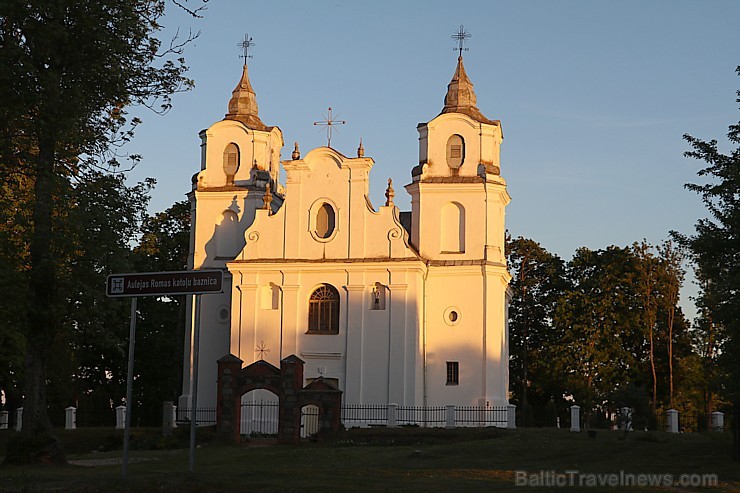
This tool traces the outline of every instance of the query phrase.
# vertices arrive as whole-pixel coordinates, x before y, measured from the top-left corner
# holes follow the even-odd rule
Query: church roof
[[[483,115],[477,107],[477,99],[471,82],[464,68],[462,56],[459,56],[456,69],[451,81],[448,85],[448,89],[444,99],[444,107],[440,114],[451,113],[461,113],[466,115],[481,123],[497,125],[497,121],[490,120]]]
[[[258,107],[256,99],[256,94],[251,85],[248,74],[248,68],[246,64],[243,67],[243,72],[240,80],[236,87],[232,92],[232,96],[228,105],[228,112],[225,116],[225,119],[239,121],[251,129],[265,131],[270,131],[273,127],[266,126],[260,119],[258,115]]]

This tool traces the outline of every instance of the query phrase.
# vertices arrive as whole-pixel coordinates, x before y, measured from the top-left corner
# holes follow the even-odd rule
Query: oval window
[[[239,149],[237,145],[233,143],[229,143],[225,148],[223,156],[223,167],[224,171],[227,176],[227,183],[233,183],[233,179],[239,167]]]
[[[316,235],[320,238],[328,238],[333,234],[335,227],[335,213],[331,205],[325,203],[320,206],[317,211],[315,229]]]
[[[457,169],[463,164],[465,155],[465,147],[463,138],[459,135],[455,134],[448,138],[446,155],[447,159],[447,163],[450,168]]]

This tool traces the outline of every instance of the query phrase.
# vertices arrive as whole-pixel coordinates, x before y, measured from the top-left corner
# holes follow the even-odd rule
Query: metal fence
[[[358,426],[362,427],[369,426],[379,426],[386,425],[388,418],[388,406],[384,405],[344,405],[341,409],[341,420],[346,427]]]
[[[241,405],[240,428],[240,434],[250,436],[268,436],[277,435],[278,431],[279,415],[279,403],[275,401],[270,401],[258,400],[260,401],[243,402]]]
[[[412,425],[434,427],[442,427],[446,425],[447,421],[447,414],[445,406],[427,407],[399,406],[397,410],[397,424],[401,426],[406,425]]]
[[[345,427],[400,426],[443,427],[485,427],[490,426],[507,427],[509,410],[507,407],[439,406],[426,407],[420,406],[399,406],[392,404],[390,405],[348,405],[342,406],[341,420]]]
[[[196,426],[208,426],[216,424],[216,408],[212,407],[198,407],[195,412]],[[191,408],[178,406],[176,410],[176,425],[181,426],[190,423],[192,418]]]

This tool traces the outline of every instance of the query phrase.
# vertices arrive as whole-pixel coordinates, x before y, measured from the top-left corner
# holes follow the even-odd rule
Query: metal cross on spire
[[[459,51],[459,56],[461,57],[463,51],[467,51],[470,49],[464,47],[464,44],[467,39],[471,38],[472,34],[466,32],[463,25],[460,25],[459,30],[451,36],[451,38],[457,40],[458,47],[452,49]]]
[[[332,109],[330,106],[328,109],[328,116],[324,116],[325,120],[316,122],[314,122],[314,126],[320,126],[326,129],[328,142],[327,147],[331,147],[331,141],[333,129],[334,125],[346,124],[347,122],[343,120],[336,120],[332,114]]]
[[[247,59],[252,57],[252,55],[249,55],[249,48],[255,46],[255,44],[249,36],[245,32],[244,40],[238,43],[237,46],[242,49],[242,54],[239,56],[244,59],[244,65],[248,64],[247,63]]]

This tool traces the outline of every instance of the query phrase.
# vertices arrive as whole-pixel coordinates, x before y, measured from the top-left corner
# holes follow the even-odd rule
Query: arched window
[[[309,302],[308,333],[327,334],[337,334],[339,329],[339,309],[340,299],[338,291],[332,285],[323,284],[316,289],[311,295]]]
[[[335,212],[331,205],[324,203],[318,209],[316,215],[315,232],[318,237],[324,239],[328,238],[333,234],[335,227]]]
[[[227,184],[233,185],[234,181],[234,177],[239,167],[239,149],[237,145],[233,143],[229,143],[225,148],[223,156],[223,168],[227,178]]]
[[[465,156],[465,147],[463,138],[460,135],[454,134],[448,138],[446,154],[447,163],[450,168],[457,169],[463,164]]]
[[[455,202],[449,202],[442,207],[441,215],[440,240],[440,251],[443,253],[463,253],[465,250],[465,210],[463,206]]]

